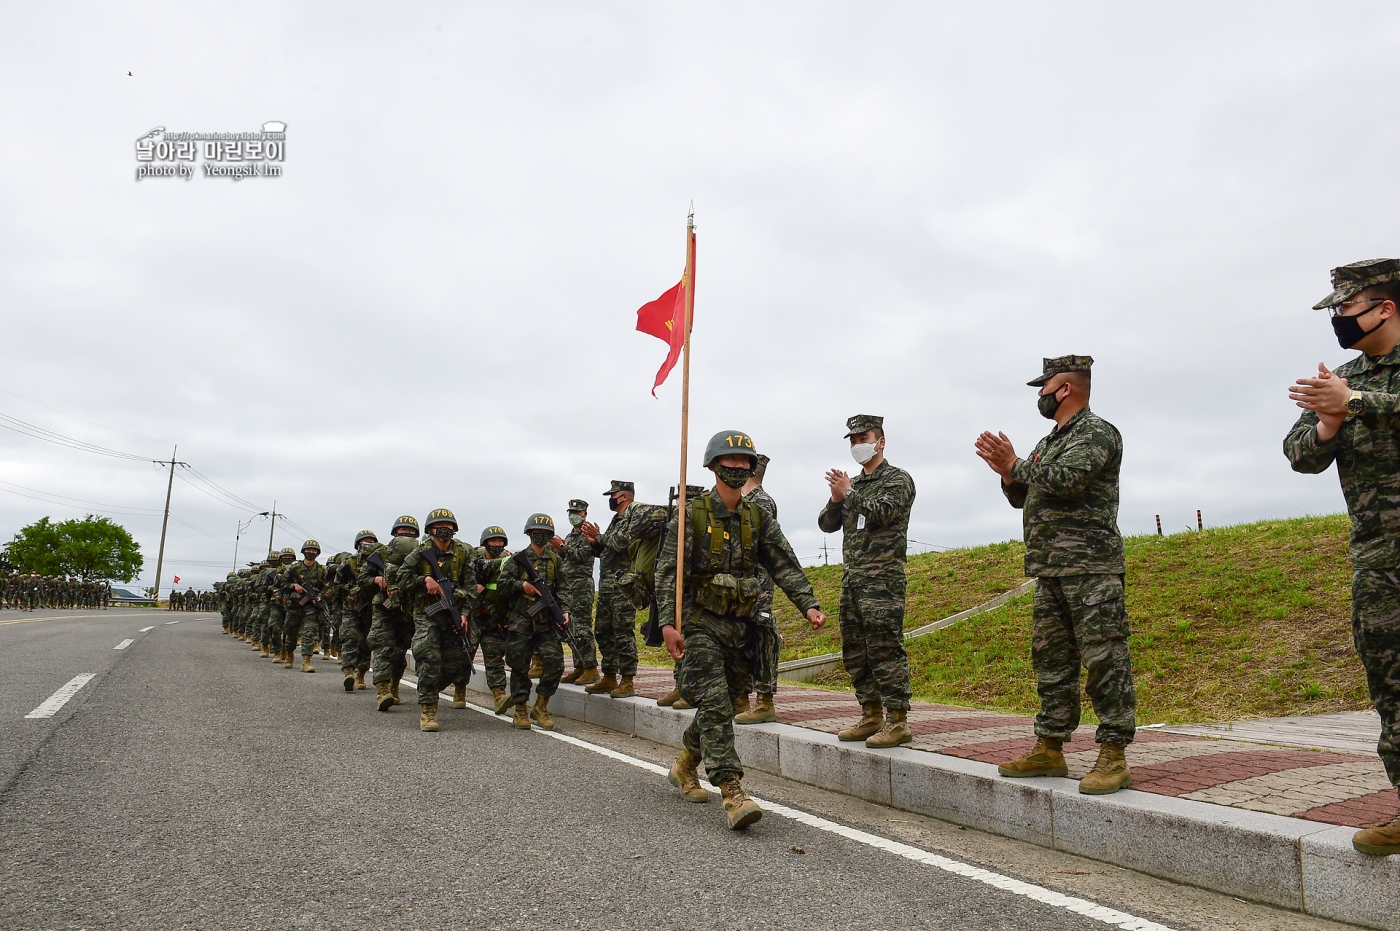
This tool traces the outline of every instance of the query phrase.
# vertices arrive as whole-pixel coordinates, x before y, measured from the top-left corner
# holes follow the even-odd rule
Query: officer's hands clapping
[[[975,450],[977,455],[985,460],[989,467],[1000,475],[1005,483],[1009,484],[1012,480],[1012,468],[1017,458],[1014,448],[1008,437],[1002,432],[995,434],[985,431],[975,440]]]
[[[584,537],[591,543],[595,543],[600,531],[598,524],[590,521],[584,521],[580,526],[580,531]]]
[[[1336,375],[1320,362],[1317,378],[1301,378],[1289,389],[1290,398],[1298,407],[1314,411],[1318,416],[1317,438],[1324,443],[1331,439],[1344,421],[1347,414],[1347,404],[1351,392],[1347,380]]]
[[[846,494],[850,492],[853,486],[852,481],[845,471],[837,469],[832,469],[825,474],[831,491],[831,500],[838,503],[844,500]]]

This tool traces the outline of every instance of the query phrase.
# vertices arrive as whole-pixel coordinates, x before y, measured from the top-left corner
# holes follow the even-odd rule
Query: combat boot
[[[709,803],[709,793],[699,784],[698,769],[699,761],[688,749],[684,749],[673,765],[668,775],[668,782],[679,790],[686,801],[696,803]]]
[[[500,688],[493,688],[492,693],[494,701],[494,713],[498,715],[502,715],[511,707],[511,698],[508,692]]]
[[[580,677],[584,670],[578,667],[575,667],[566,675],[561,678],[561,683],[566,683],[571,684],[576,682]]]
[[[454,686],[454,693],[452,703],[452,707],[458,709],[465,709],[467,704],[466,701],[466,686],[459,684]]]
[[[255,652],[262,651],[263,647],[260,641],[253,640],[255,641],[251,641],[251,649]]]
[[[513,721],[512,722],[514,727],[527,730],[531,729],[531,724],[526,703],[516,703],[514,707]]]
[[[679,688],[675,688],[665,696],[657,700],[657,706],[668,707],[673,706],[681,697]]]
[[[539,679],[543,674],[543,667],[541,658],[536,654],[531,660],[527,674],[530,679]]]
[[[590,694],[609,693],[618,687],[618,681],[615,673],[608,673],[600,679],[585,687],[585,691]]]
[[[864,740],[878,733],[885,724],[881,706],[879,702],[862,703],[862,716],[859,722],[851,727],[839,731],[837,736],[839,741],[853,741]]]
[[[885,723],[879,732],[867,739],[865,743],[868,749],[887,749],[896,747],[913,741],[913,736],[907,723],[907,711],[890,709],[887,713]]]
[[[435,732],[439,731],[439,725],[437,720],[438,702],[420,705],[420,731],[425,732]]]
[[[347,668],[342,670],[343,678],[343,687],[346,692],[351,692],[355,689],[356,675],[356,670]]]
[[[747,693],[738,698],[734,703],[734,715],[737,719],[738,715],[748,714],[751,708],[750,698]]]
[[[671,707],[675,710],[689,710],[694,707],[682,697],[676,700]]]
[[[728,820],[728,825],[731,830],[741,830],[760,820],[762,816],[762,810],[743,788],[740,778],[733,773],[729,773],[721,781],[719,786]]]
[[[367,690],[367,685],[364,676],[364,672],[356,669],[354,677],[354,688],[357,690]]]
[[[735,723],[741,725],[776,722],[776,713],[771,695],[758,693],[754,708],[742,715],[736,715]]]
[[[1400,853],[1400,813],[1387,824],[1379,827],[1363,829],[1353,836],[1353,846],[1358,852],[1379,856],[1386,856]]]
[[[293,663],[294,651],[289,649],[282,654],[284,659],[283,664],[283,668],[289,669],[293,667]]]
[[[634,678],[631,676],[623,676],[617,687],[609,693],[611,698],[616,699],[631,697],[635,696]]]
[[[264,644],[259,653],[259,658],[267,658],[271,655],[271,652],[266,644]],[[280,652],[276,655],[280,657]]]
[[[390,683],[390,690],[392,698],[392,704],[397,705],[402,704],[400,696],[400,677],[394,677]]]
[[[536,702],[529,712],[530,719],[544,730],[553,730],[555,726],[554,722],[548,711],[548,697],[537,694]]]
[[[1034,748],[1026,755],[998,766],[999,774],[1006,777],[1068,776],[1068,769],[1062,751],[1062,741],[1054,738],[1039,738]]]
[[[224,635],[229,635],[231,631],[227,628],[222,628],[220,632]]]
[[[1125,748],[1114,744],[1105,743],[1100,746],[1099,756],[1093,769],[1080,780],[1079,791],[1083,794],[1099,795],[1110,794],[1131,786],[1131,775],[1125,756]]]
[[[583,670],[579,676],[574,683],[581,686],[586,686],[597,682],[601,679],[601,675],[596,667],[590,667]]]
[[[317,671],[312,663],[312,657],[309,655],[304,655],[301,666],[301,671],[308,673],[313,673]]]
[[[384,712],[388,711],[393,704],[393,699],[390,688],[390,683],[386,682],[375,682],[377,707],[379,711]]]

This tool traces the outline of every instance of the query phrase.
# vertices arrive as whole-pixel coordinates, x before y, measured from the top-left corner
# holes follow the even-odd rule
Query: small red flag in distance
[[[686,294],[689,283],[684,274],[681,281],[657,299],[641,307],[637,313],[637,330],[667,342],[669,346],[668,354],[657,374],[652,391],[654,398],[656,388],[663,383],[678,360],[685,341]],[[694,245],[692,239],[690,263],[692,280],[694,277]]]
[[[178,575],[173,577],[173,584],[178,584],[180,580],[180,578]]]

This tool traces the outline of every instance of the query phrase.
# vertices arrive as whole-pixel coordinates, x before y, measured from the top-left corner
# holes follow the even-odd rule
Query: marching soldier
[[[774,699],[777,683],[777,668],[781,647],[781,637],[772,611],[775,588],[771,575],[760,566],[757,573],[760,583],[760,593],[755,615],[755,634],[759,639],[758,654],[761,660],[755,679],[756,702],[750,709],[748,694],[741,696],[734,719],[736,724],[752,724],[777,722]],[[753,477],[741,489],[745,498],[759,507],[767,518],[777,522],[778,510],[775,500],[761,487],[770,458],[760,453]],[[793,563],[799,562],[796,553],[789,551],[788,555]]]
[[[570,618],[570,623],[580,644],[581,654],[572,656],[572,670],[562,681],[586,686],[599,680],[597,653],[593,634],[594,582],[594,570],[595,556],[592,545],[583,534],[581,527],[587,521],[588,503],[581,499],[570,499],[568,509],[571,530],[566,538],[555,537],[552,542],[561,560],[560,590],[556,594]]]
[[[392,588],[398,569],[409,554],[416,549],[420,526],[412,515],[403,515],[396,520],[391,529],[391,541],[387,544],[380,544],[362,561],[357,578],[362,594],[370,596],[372,605],[372,621],[367,643],[371,650],[371,677],[376,689],[376,705],[379,711],[386,712],[394,705],[400,704],[399,684],[406,667],[406,654],[414,634],[413,618],[396,598]],[[370,558],[379,553],[380,560]]]
[[[338,580],[341,590],[340,621],[338,627],[340,634],[340,660],[345,691],[366,689],[365,675],[370,669],[372,655],[367,642],[372,620],[371,605],[356,581],[360,564],[378,545],[377,537],[372,530],[362,530],[355,536],[354,551],[346,556],[337,570]]]
[[[291,668],[298,640],[294,637],[287,637],[287,614],[288,600],[284,592],[286,573],[296,561],[296,552],[287,546],[280,551],[278,564],[272,585],[273,591],[269,599],[267,621],[270,636],[277,649],[273,656],[274,663],[280,662],[283,668]]]
[[[480,545],[473,553],[473,566],[479,597],[475,614],[474,639],[480,647],[488,685],[493,697],[494,711],[497,715],[504,714],[511,706],[510,696],[505,669],[508,634],[507,624],[508,606],[498,583],[502,556],[507,554],[508,537],[500,526],[493,525],[483,529],[480,538]]]
[[[285,642],[289,653],[283,667],[290,668],[296,643],[300,641],[302,656],[301,672],[312,673],[316,671],[312,661],[312,656],[321,640],[321,629],[326,608],[322,595],[325,585],[326,567],[316,561],[321,551],[318,541],[306,540],[301,549],[303,560],[285,570],[283,594],[287,602]]]
[[[554,723],[548,712],[548,702],[557,690],[563,671],[563,654],[557,631],[547,612],[541,611],[532,617],[528,612],[540,595],[539,589],[532,581],[532,573],[524,568],[520,560],[528,561],[535,577],[539,578],[551,592],[562,577],[561,558],[550,545],[556,535],[552,517],[537,512],[527,520],[525,531],[531,542],[527,549],[504,561],[499,572],[498,586],[509,606],[507,625],[509,633],[506,657],[511,670],[510,685],[515,727],[528,730],[532,721],[548,731],[554,729]],[[542,670],[536,690],[536,704],[526,712],[531,686],[529,667],[533,656],[539,656]]]
[[[440,689],[450,681],[454,686],[453,707],[466,708],[466,686],[472,671],[464,637],[463,616],[469,619],[475,602],[475,578],[470,565],[470,550],[454,538],[458,526],[451,510],[437,509],[429,513],[425,523],[427,539],[405,558],[398,574],[396,590],[413,603],[414,634],[411,647],[414,655],[421,731],[434,732],[439,730],[437,715]],[[451,610],[433,610],[441,601],[449,596],[455,601],[459,614],[454,617]]]

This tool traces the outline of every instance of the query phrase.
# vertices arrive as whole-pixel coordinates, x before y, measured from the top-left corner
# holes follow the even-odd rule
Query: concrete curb
[[[981,604],[904,633],[904,642],[908,642],[972,617],[997,608],[1016,598],[1033,590],[1036,583],[1036,579],[1029,579],[1017,587]],[[810,682],[822,673],[833,670],[842,660],[842,653],[830,653],[781,662],[778,666],[779,680],[793,682]]]
[[[746,767],[877,803],[1064,851],[1182,883],[1366,927],[1400,931],[1400,857],[1370,857],[1351,848],[1353,829],[1131,790],[1104,797],[1083,796],[1072,779],[1009,779],[998,776],[995,765],[903,748],[881,752],[838,740],[834,735],[785,724],[736,726],[736,747]],[[552,713],[677,748],[694,712],[660,707],[650,698],[617,699],[585,693],[581,687],[562,684],[549,705]],[[470,688],[485,692],[484,675],[473,675]]]

